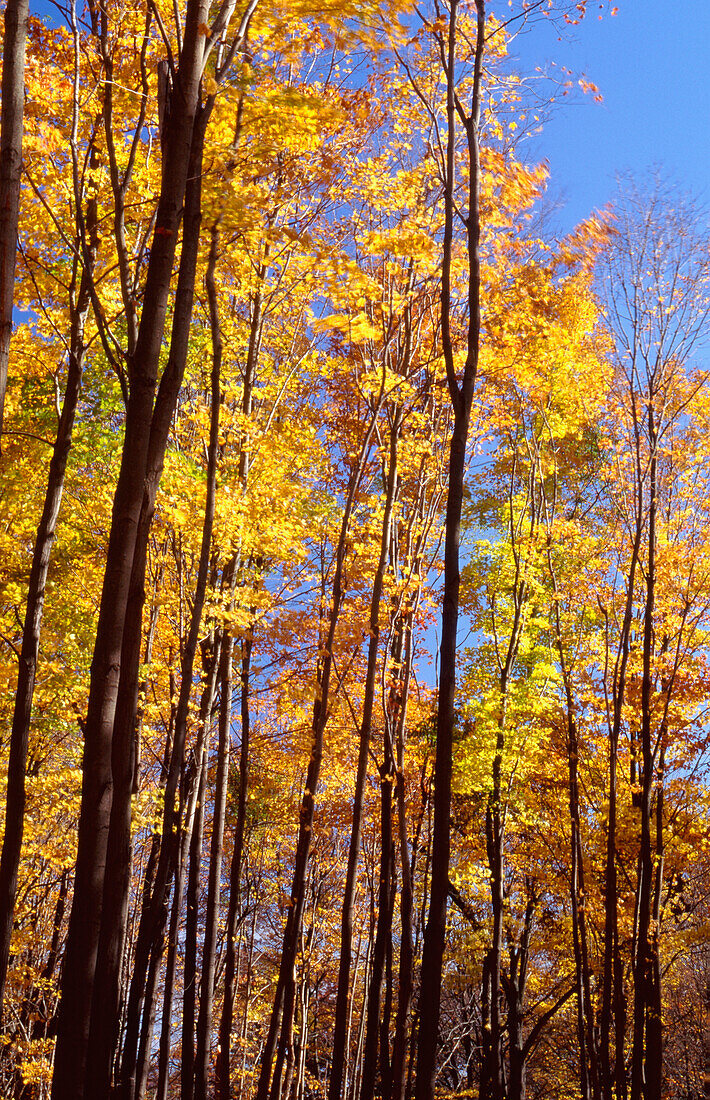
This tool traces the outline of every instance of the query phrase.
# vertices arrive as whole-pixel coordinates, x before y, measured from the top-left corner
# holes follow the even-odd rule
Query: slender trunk
[[[177,874],[175,878],[169,926],[168,943],[164,983],[160,1035],[158,1053],[158,1077],[156,1091],[156,1100],[166,1100],[167,1096],[173,1015],[172,1017],[179,928],[184,889],[184,874],[187,852],[183,848]],[[142,1100],[142,1094],[138,1094],[137,1100]]]
[[[150,904],[150,899],[156,872],[162,840],[159,834],[153,833],[144,879],[142,891],[140,921],[144,920]],[[174,714],[171,712],[162,765],[164,771],[166,761],[169,751],[169,744],[173,726]],[[126,1033],[130,1032],[132,1006],[129,996],[127,1010]],[[136,1044],[138,1041],[140,1020],[136,1018]],[[145,993],[145,981],[140,995]],[[123,1037],[125,1047],[126,1034]],[[135,958],[131,961],[135,964]]]
[[[486,1094],[494,1100],[503,1100],[504,1094],[502,1025],[500,1017],[502,948],[503,944],[503,910],[504,904],[503,883],[504,861],[503,857],[504,827],[501,775],[503,753],[505,744],[505,729],[509,679],[518,649],[526,587],[524,579],[517,572],[514,590],[515,613],[505,661],[500,676],[500,708],[495,756],[493,762],[493,784],[486,811],[486,844],[490,881],[493,928],[492,939],[488,954],[490,991],[489,1011],[490,1021],[488,1056],[482,1079],[486,1082]]]
[[[491,970],[490,951],[487,951],[482,966],[481,993],[482,1042],[481,1053],[481,1065],[479,1083],[479,1094],[480,1100],[490,1100],[491,1092],[490,1066],[491,1050],[491,1013],[490,1009],[491,1003],[491,985],[490,978]]]
[[[2,1009],[14,914],[18,873],[24,828],[26,793],[25,779],[30,727],[47,579],[61,503],[76,411],[79,398],[84,357],[83,335],[89,303],[90,271],[84,271],[76,303],[72,310],[69,362],[66,387],[50,465],[43,508],[36,536],[30,573],[11,732],[7,784],[5,826],[0,863],[0,1014]]]
[[[195,1100],[207,1100],[215,979],[217,936],[221,890],[221,874],[230,746],[230,735],[232,708],[232,676],[234,641],[231,632],[227,627],[223,637],[219,677],[220,697],[217,770],[213,812],[207,899],[200,988],[200,1001],[195,1062]]]
[[[571,691],[568,685],[567,725],[568,729],[568,788],[571,834],[570,900],[571,904],[575,961],[579,1053],[580,1063],[580,1087],[582,1100],[599,1100],[599,1080],[592,997],[590,980],[591,972],[589,956],[586,911],[586,896],[579,796],[578,765],[578,744],[576,724],[572,708]]]
[[[189,850],[189,864],[186,903],[186,920],[184,954],[183,1004],[181,1050],[181,1100],[192,1100],[194,1093],[194,1077],[195,1055],[194,1041],[197,969],[197,940],[199,889],[204,827],[204,816],[207,785],[207,765],[209,749],[209,725],[212,720],[212,711],[218,663],[217,656],[221,646],[221,639],[215,638],[211,660],[214,672],[203,690],[201,712],[205,726],[205,736],[200,757],[196,761],[199,772],[199,780],[196,815]]]
[[[164,170],[144,288],[144,303],[135,350],[129,360],[129,393],[121,464],[114,501],[90,684],[82,780],[82,795],[73,904],[67,944],[52,1091],[53,1100],[82,1100],[86,1090],[85,1074],[106,873],[107,850],[113,794],[112,740],[120,674],[124,628],[147,465],[154,397],[180,217],[184,199],[205,42],[202,27],[208,17],[207,0],[188,0],[185,31],[166,137],[166,160],[171,170]],[[92,1061],[104,1076],[110,1063],[111,1020],[100,1030],[104,1040]],[[114,920],[114,912],[107,913],[109,922]]]
[[[44,503],[36,536],[30,573],[11,731],[6,800],[5,827],[0,864],[0,1023],[2,1015],[23,833],[26,796],[25,775],[47,576],[56,532],[81,385],[85,351],[84,339],[97,247],[97,199],[90,198],[83,221],[84,249],[78,292],[76,285],[78,259],[74,268],[69,293],[70,324],[67,381],[50,464]],[[0,447],[2,440],[2,420],[11,327],[21,159],[25,48],[28,10],[26,0],[8,0],[5,16],[5,39],[3,51],[2,100],[0,107]],[[75,36],[75,67],[72,108],[73,119],[71,148],[75,205],[79,210],[83,200],[76,145],[76,122],[78,109],[77,40]],[[88,155],[90,167],[98,165],[98,155],[92,138]]]
[[[250,733],[249,682],[252,641],[251,635],[242,642],[241,689],[241,739],[239,769],[239,787],[233,851],[230,872],[229,903],[226,931],[224,998],[219,1033],[215,1094],[216,1100],[231,1100],[230,1064],[231,1038],[233,1023],[236,983],[236,958],[235,939],[237,918],[241,910],[240,888],[242,860],[245,832],[249,771]]]
[[[654,636],[653,620],[655,599],[656,518],[657,464],[653,405],[649,399],[649,442],[651,449],[648,526],[648,559],[646,571],[646,596],[644,614],[642,682],[641,689],[641,730],[642,786],[640,803],[641,821],[641,836],[639,857],[638,916],[634,961],[634,995],[631,1082],[631,1100],[661,1100],[662,1076],[651,1077],[648,1064],[650,1050],[648,1024],[654,1009],[654,993],[653,932],[651,925],[654,884],[652,827],[655,778],[655,755],[653,745],[652,715]],[[660,1038],[660,1020],[654,1029]]]
[[[378,894],[378,912],[367,1005],[367,1020],[360,1100],[374,1100],[378,1062],[378,1050],[380,1031],[380,1004],[388,943],[390,939],[392,916],[392,896],[391,885],[393,873],[392,797],[395,774],[394,763],[389,753],[380,770],[381,806],[381,851]]]
[[[664,801],[663,785],[665,762],[663,742],[661,742],[661,754],[659,763],[656,802],[655,869],[654,897],[652,919],[652,933],[650,939],[651,967],[651,986],[647,1020],[646,1069],[648,1081],[659,1082],[653,1087],[658,1089],[658,1093],[650,1092],[650,1097],[659,1098],[663,1077],[663,1031],[660,941],[661,899],[663,885],[664,863],[663,813]]]
[[[623,968],[618,939],[618,900],[616,854],[617,813],[618,749],[626,691],[626,680],[633,620],[634,586],[643,529],[643,502],[639,499],[635,535],[628,575],[624,614],[612,684],[613,704],[609,732],[609,785],[606,848],[604,878],[604,953],[601,1007],[599,1021],[599,1060],[604,1100],[611,1100],[615,1090],[617,1100],[626,1100],[626,1071],[624,1055],[626,1024],[626,1003],[624,991]],[[612,1037],[614,1041],[615,1059],[612,1067],[611,1052]]]
[[[145,987],[143,1014],[136,1070],[135,1096],[137,1100],[142,1100],[145,1092],[150,1063],[157,1003],[157,980],[164,951],[164,944],[162,940],[153,944]]]
[[[503,834],[500,804],[500,772],[501,746],[494,760],[498,773],[486,816],[487,845],[493,917],[493,928],[492,939],[488,954],[490,993],[489,1009],[490,1023],[488,1062],[485,1072],[487,1087],[492,1100],[503,1100],[502,1053],[502,1035],[500,1011],[503,919]]]
[[[503,939],[505,809],[503,803],[502,770],[510,680],[519,649],[528,597],[527,561],[515,547],[516,534],[512,501],[517,470],[514,464],[510,487],[510,536],[515,558],[515,574],[512,589],[512,599],[514,611],[510,634],[504,658],[498,657],[500,670],[498,726],[492,772],[492,786],[486,809],[486,847],[489,873],[493,922],[492,940],[488,954],[490,991],[489,1011],[490,1015],[490,1026],[487,1062],[483,1069],[481,1095],[490,1095],[493,1100],[504,1100],[505,1089],[503,1051],[503,1030],[501,1022],[501,974]],[[538,514],[531,475],[529,498],[531,533],[535,530]]]
[[[452,0],[450,7],[446,69],[447,91],[447,138],[445,180],[445,223],[441,302],[442,340],[448,386],[455,417],[450,445],[444,557],[444,588],[440,655],[435,774],[433,856],[430,906],[424,941],[420,1001],[428,1010],[420,1015],[416,1085],[416,1100],[432,1100],[434,1093],[449,876],[450,822],[453,735],[455,720],[456,653],[460,579],[459,566],[459,537],[470,413],[479,355],[481,321],[479,244],[480,240],[480,180],[479,125],[482,70],[485,36],[485,0],[476,0],[477,23],[472,112],[465,125],[469,155],[469,210],[467,222],[469,270],[467,354],[461,384],[457,381],[450,328],[451,300],[451,272],[455,179],[455,76],[457,0]]]
[[[392,1081],[389,1100],[404,1100],[406,1083],[406,1059],[409,1015],[413,991],[414,946],[413,931],[413,877],[409,849],[405,796],[404,763],[404,734],[406,719],[406,710],[412,662],[411,622],[408,617],[399,629],[405,633],[405,654],[402,671],[402,709],[398,725],[397,748],[397,808],[401,873],[400,904],[400,918],[401,926],[397,1008],[392,1059]]]
[[[605,1100],[612,1100],[615,1075],[612,1069],[610,1050],[612,1039],[611,1023],[616,1014],[614,1010],[618,1005],[617,960],[619,956],[618,943],[617,877],[616,870],[617,770],[618,740],[611,732],[609,757],[609,783],[604,894],[605,921],[604,936],[604,966],[600,1028],[600,1056]],[[619,1021],[614,1020],[618,1031]]]
[[[300,983],[299,998],[299,1012],[300,1022],[298,1038],[296,1044],[296,1059],[295,1063],[296,1077],[295,1089],[293,1090],[294,1100],[303,1100],[304,1095],[305,1081],[306,1058],[308,1041],[308,1016],[310,1005],[310,987],[307,980],[308,975],[304,974]],[[289,1097],[291,1093],[289,1089],[285,1089],[285,1096]]]
[[[149,536],[172,412],[186,361],[192,308],[200,224],[202,145],[207,114],[203,109],[196,124],[190,159],[190,176],[186,190],[184,228],[169,361],[165,374],[174,381],[170,388],[162,381],[151,424],[146,476],[135,547],[123,635],[120,676],[113,729],[112,762],[113,789],[101,927],[87,1077],[95,1094],[108,1089],[110,1059],[115,1043],[118,989],[117,978],[125,929],[126,911],[131,864],[130,831],[131,797],[134,791],[142,617]],[[168,842],[164,847],[156,881],[157,892],[146,916],[147,923],[165,922],[165,888],[174,864],[174,843]],[[131,984],[131,1007],[135,1005],[137,988],[142,989],[146,978],[153,939],[160,933],[142,923],[136,948],[136,965]],[[138,1041],[136,1011],[129,1013],[129,1027],[123,1053],[121,1077],[126,1098],[126,1075],[132,1079]],[[170,798],[182,760],[185,722],[177,720],[165,804],[170,812],[175,802]],[[195,600],[201,614],[208,566],[201,556]],[[213,481],[208,467],[208,489],[205,523],[210,539],[214,502]],[[199,623],[193,610],[192,633],[185,650],[194,658]],[[191,685],[192,668],[186,674]]]
[[[42,986],[46,991],[43,997],[43,1012],[36,1020],[33,1026],[33,1039],[39,1039],[47,1037],[51,1021],[50,1004],[52,1003],[50,989],[59,958],[60,935],[64,918],[69,890],[69,872],[64,870],[61,877],[58,897],[53,922],[52,940],[47,960],[41,974]]]
[[[280,1095],[284,1049],[292,1028],[294,1001],[294,977],[304,902],[307,866],[311,847],[316,795],[318,789],[322,759],[324,734],[329,712],[329,698],[335,636],[343,596],[344,568],[350,519],[369,453],[371,441],[383,395],[381,391],[363,440],[358,458],[352,472],[336,552],[336,560],[327,630],[317,671],[317,688],[311,728],[312,743],[300,813],[299,830],[290,900],[283,942],[279,972],[266,1041],[263,1050],[256,1100],[276,1100]],[[279,1055],[271,1079],[280,1021],[282,1025]]]
[[[387,910],[386,947],[384,981],[384,997],[379,1030],[379,1059],[380,1093],[383,1098],[390,1095],[392,1080],[392,1067],[390,1053],[390,1037],[393,997],[393,944],[392,931],[395,901],[397,892],[395,855],[394,842],[391,837],[391,860],[392,870],[390,884],[390,893]],[[390,815],[392,810],[390,802]]]
[[[361,838],[365,790],[369,757],[376,683],[381,598],[391,534],[392,511],[397,487],[397,449],[402,415],[397,409],[390,434],[390,448],[385,505],[382,523],[379,558],[372,589],[370,606],[368,654],[363,703],[357,771],[353,803],[353,815],[341,920],[340,956],[335,1017],[332,1064],[327,1100],[340,1100],[346,1055],[346,1045],[355,895]]]
[[[579,1052],[581,1100],[601,1100],[598,1045],[595,1031],[594,1010],[592,998],[587,921],[585,874],[579,791],[579,742],[575,715],[571,672],[568,666],[563,640],[557,579],[552,559],[551,540],[548,529],[547,557],[549,573],[553,586],[555,640],[566,697],[567,751],[568,765],[568,796],[570,820],[570,895],[575,963],[577,1012],[577,1029]]]
[[[25,78],[25,53],[29,6],[29,0],[8,0],[5,10],[0,117],[0,442],[1,446],[11,336],[20,198]]]
[[[254,904],[252,916],[246,963],[246,983],[244,1001],[244,1008],[242,1017],[241,1036],[242,1053],[240,1071],[238,1096],[243,1096],[245,1084],[247,1051],[247,1037],[248,1033],[250,1000],[254,973],[253,967],[257,918],[257,906]],[[262,844],[262,860],[263,858],[263,842]]]
[[[201,776],[199,763],[202,759],[206,730],[206,722],[200,722],[193,764],[189,771],[185,801],[187,809],[183,817],[178,864],[175,875],[168,941],[168,950],[164,983],[163,1004],[160,1041],[159,1046],[158,1077],[156,1100],[166,1100],[167,1096],[171,1033],[173,1020],[172,1009],[179,934],[188,853],[194,827]]]
[[[507,1020],[509,1052],[509,1077],[506,1095],[506,1100],[525,1100],[526,1092],[526,1068],[527,1052],[523,1037],[523,1011],[526,989],[531,935],[533,920],[537,899],[532,882],[528,879],[526,885],[528,898],[525,912],[521,937],[518,946],[510,946],[510,968],[509,977],[505,982],[505,989],[508,1006]]]
[[[354,963],[353,972],[353,988],[349,1006],[347,1030],[345,1048],[350,1053],[350,1048],[352,1033],[352,1028],[360,965],[362,944],[362,929],[360,929]],[[349,1096],[350,1073],[351,1067],[349,1057],[344,1066],[343,1094],[347,1099]]]
[[[511,999],[509,1003],[507,1021],[509,1044],[509,1076],[506,1094],[508,1100],[525,1100],[526,1091],[525,1074],[526,1065],[523,1047],[523,1022],[522,1003],[519,993],[516,991],[511,994]]]
[[[703,1100],[710,1100],[710,979],[706,977],[702,994],[702,1056],[702,1094]]]
[[[195,1095],[198,1100],[205,1100],[207,1091],[215,975],[216,940],[221,888],[221,870],[231,732],[232,700],[232,679],[234,640],[230,628],[224,627],[219,675],[220,695],[217,775],[213,814],[206,922],[203,949],[200,1008],[199,1012],[195,1072]],[[212,240],[206,280],[210,309],[213,356],[213,397],[219,409],[219,390],[223,347],[220,328],[215,276],[219,242],[219,227],[216,223],[212,229]],[[234,559],[225,572],[229,590],[228,614],[233,610],[233,593],[236,564]],[[214,419],[214,448],[215,470],[219,441],[219,414]]]
[[[351,1089],[346,1093],[348,1100],[355,1100],[359,1097],[362,1077],[363,1061],[363,1052],[366,1018],[366,1009],[369,993],[370,965],[373,943],[372,934],[373,930],[371,926],[369,934],[364,963],[363,978],[363,989],[362,1000],[355,1052],[352,1067]]]
[[[222,1014],[220,1023],[215,1092],[217,1100],[229,1100],[231,1095],[230,1072],[231,1035],[234,1009],[236,961],[234,939],[240,903],[240,883],[246,818],[249,772],[250,731],[249,688],[250,664],[253,640],[251,633],[242,642],[240,709],[241,723],[240,772],[237,816],[230,874],[230,888],[226,935],[225,986]],[[255,295],[252,307],[242,394],[242,412],[245,419],[251,415],[254,382],[262,330],[262,293],[260,289]],[[243,492],[247,486],[250,458],[247,436],[243,435],[240,441],[239,462],[239,477]],[[215,285],[213,280],[210,291],[210,308],[213,333],[219,330],[218,305]]]

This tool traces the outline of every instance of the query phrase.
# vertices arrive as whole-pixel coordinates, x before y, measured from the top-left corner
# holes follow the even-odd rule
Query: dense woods
[[[528,140],[558,96],[597,93],[584,77],[561,85],[515,64],[514,39],[536,19],[583,26],[586,3],[462,0],[399,6],[374,0],[63,1],[43,20],[8,0],[3,55],[0,179],[0,790],[3,830],[0,870],[0,1094],[16,1100],[231,1100],[427,1100],[460,1097],[484,1100],[701,1100],[710,1087],[710,381],[704,357],[710,325],[710,251],[706,212],[660,173],[620,182],[607,207],[561,238],[545,208],[546,166],[530,157]]]

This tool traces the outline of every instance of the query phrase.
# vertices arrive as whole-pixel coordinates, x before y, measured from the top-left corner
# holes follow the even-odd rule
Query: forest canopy
[[[710,377],[710,244],[707,211],[659,170],[621,179],[607,206],[561,237],[547,201],[548,170],[529,140],[564,96],[600,94],[583,74],[550,80],[515,63],[513,40],[540,19],[563,28],[616,9],[564,0],[429,0],[419,5],[368,0],[61,0],[46,17],[29,16],[27,0],[6,0],[0,131],[0,1095],[17,1100],[455,1100],[701,1100],[710,1082]]]

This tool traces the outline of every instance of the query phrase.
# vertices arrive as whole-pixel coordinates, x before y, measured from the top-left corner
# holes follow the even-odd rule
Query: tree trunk
[[[587,900],[579,791],[579,744],[574,705],[571,671],[568,666],[563,639],[558,587],[551,551],[551,535],[548,527],[547,556],[548,568],[553,590],[555,639],[566,700],[567,751],[568,767],[568,796],[570,820],[570,894],[575,962],[577,1013],[577,1030],[579,1049],[581,1100],[601,1100],[598,1050],[591,987],[591,971],[587,925]]]
[[[663,824],[664,790],[663,786],[665,763],[664,743],[662,735],[656,798],[655,875],[651,941],[650,945],[651,963],[651,986],[648,1011],[646,1042],[646,1069],[648,1080],[659,1083],[653,1087],[658,1089],[657,1093],[650,1092],[651,1097],[661,1095],[663,1079],[663,1034],[662,977],[660,946],[661,900],[664,872],[664,847]]]
[[[214,637],[212,658],[214,675],[203,691],[201,710],[205,725],[205,736],[200,757],[197,761],[199,780],[196,815],[190,842],[186,908],[186,922],[184,952],[184,965],[181,1057],[181,1100],[192,1100],[194,1093],[194,1077],[195,1055],[194,1041],[197,969],[197,940],[199,889],[204,827],[204,816],[207,786],[207,768],[209,752],[209,725],[211,721],[217,669],[220,663],[218,657],[221,646],[221,638]]]
[[[374,947],[367,1002],[367,1020],[360,1100],[373,1100],[375,1093],[380,1032],[380,1004],[388,944],[390,939],[393,907],[392,881],[394,869],[394,851],[392,827],[392,797],[395,774],[394,762],[388,752],[380,770],[381,806],[381,851],[378,892],[378,912]]]
[[[231,631],[227,626],[223,637],[219,678],[220,690],[219,728],[216,782],[213,813],[207,900],[201,974],[200,997],[195,1065],[195,1100],[207,1100],[215,978],[217,935],[221,890],[221,874],[229,760],[232,705],[232,676],[234,641]]]
[[[510,969],[509,978],[504,982],[508,1009],[509,1076],[506,1100],[525,1100],[526,1092],[526,1058],[527,1054],[523,1037],[523,1010],[526,990],[530,943],[534,913],[537,900],[532,882],[527,879],[526,884],[528,899],[524,917],[523,928],[519,945],[510,947]]]
[[[20,198],[25,78],[25,49],[30,0],[7,0],[4,19],[5,27],[3,48],[0,117],[0,448],[2,443],[5,397],[7,382],[12,322]]]
[[[312,718],[312,744],[301,807],[295,865],[276,990],[266,1039],[263,1050],[256,1100],[279,1100],[281,1086],[281,1074],[286,1043],[291,1031],[295,1000],[294,975],[305,896],[307,865],[311,847],[313,821],[322,760],[324,734],[329,712],[329,697],[335,635],[343,596],[344,568],[350,519],[369,453],[371,441],[383,396],[382,391],[363,439],[358,458],[353,468],[336,550],[336,562],[332,588],[332,597],[327,619],[328,625],[317,670],[317,689]],[[279,1055],[272,1075],[272,1067],[277,1046],[280,1021],[282,1025]]]
[[[25,779],[30,727],[47,578],[62,498],[76,410],[79,398],[84,356],[83,334],[89,303],[89,284],[91,272],[84,270],[76,303],[72,310],[69,362],[67,382],[48,475],[47,487],[34,547],[23,630],[11,733],[7,783],[5,826],[0,864],[0,1014],[2,1008],[13,924],[18,873],[24,828],[26,794]]]
[[[157,980],[165,947],[164,937],[152,945],[149,967],[145,986],[143,1015],[136,1068],[135,1091],[136,1100],[142,1100],[146,1088],[151,1056],[157,1004]]]
[[[641,689],[641,726],[642,786],[640,803],[641,835],[639,858],[639,879],[637,888],[638,916],[633,972],[634,977],[633,1041],[631,1075],[631,1100],[661,1100],[662,1074],[651,1076],[649,1062],[658,1063],[660,1052],[651,1053],[648,1026],[655,1009],[654,984],[654,935],[651,925],[654,884],[652,827],[655,780],[655,755],[653,743],[652,717],[654,637],[654,614],[656,574],[657,442],[654,424],[653,397],[651,393],[648,408],[648,429],[651,454],[648,517],[648,559],[646,569],[646,595],[644,613],[642,682]],[[662,1041],[661,1024],[659,1019],[652,1030]]]
[[[131,865],[130,830],[131,798],[135,783],[136,721],[138,702],[142,616],[149,535],[172,415],[187,357],[201,217],[201,161],[207,110],[203,108],[196,123],[190,159],[190,177],[187,185],[183,239],[169,360],[152,417],[145,484],[136,541],[121,652],[121,668],[112,741],[112,766],[113,788],[95,994],[92,1015],[88,1079],[97,1095],[108,1088],[112,1053],[115,1047],[118,994],[118,977],[124,934]],[[214,473],[209,470],[205,522],[209,544],[202,549],[191,628],[182,669],[181,686],[185,681],[185,667],[188,663],[187,684],[192,684],[192,666],[205,590],[214,506]],[[173,838],[163,848],[156,880],[157,892],[145,918],[150,922],[166,920],[166,882],[174,867],[174,834],[169,830],[162,835]],[[178,708],[164,805],[171,811],[183,754],[187,702]],[[130,986],[135,1003],[137,986],[145,983],[153,939],[144,924],[136,948],[136,965]],[[133,1015],[122,1058],[131,1079],[137,1052],[137,1021]],[[216,444],[211,446],[216,464]],[[152,927],[153,936],[163,934]],[[219,389],[217,385],[217,411],[219,406]],[[166,376],[173,382],[165,385]]]
[[[406,1059],[409,1015],[413,992],[414,947],[413,930],[413,904],[414,898],[412,864],[410,859],[405,797],[404,764],[404,749],[407,702],[412,663],[412,619],[408,616],[400,619],[398,658],[401,662],[402,633],[405,651],[400,682],[401,702],[397,725],[397,786],[396,790],[401,876],[400,899],[400,919],[401,925],[397,1007],[392,1059],[390,1100],[404,1100],[406,1084]]]
[[[618,910],[616,857],[618,750],[626,692],[626,681],[633,616],[635,580],[643,529],[643,502],[639,500],[635,535],[628,575],[624,614],[612,681],[613,707],[609,732],[609,787],[604,882],[604,958],[599,1033],[599,1055],[602,1089],[605,1100],[612,1100],[614,1090],[618,1100],[626,1100],[626,1071],[624,1055],[626,1024],[626,1006],[623,983],[623,969],[618,940]],[[615,1059],[612,1066],[611,1053],[612,1036],[614,1040]],[[610,627],[607,618],[607,640]]]
[[[478,364],[481,326],[479,245],[480,239],[480,178],[479,127],[482,66],[485,38],[485,0],[476,0],[477,25],[472,112],[465,125],[469,154],[469,212],[467,222],[469,270],[469,321],[466,359],[461,384],[457,381],[450,330],[451,298],[451,268],[454,218],[456,17],[458,0],[451,0],[447,44],[442,41],[442,56],[446,56],[447,112],[447,137],[445,179],[445,219],[441,303],[442,340],[448,387],[455,415],[450,447],[444,557],[444,588],[440,653],[435,770],[433,855],[430,905],[424,941],[420,1001],[427,1011],[420,1014],[416,1084],[416,1100],[433,1100],[440,1010],[441,980],[446,931],[446,914],[449,879],[450,823],[453,736],[455,723],[456,652],[460,580],[459,565],[459,536],[470,412]]]
[[[373,583],[370,606],[368,654],[363,703],[358,760],[353,806],[353,815],[341,920],[340,956],[334,1030],[333,1053],[328,1095],[329,1100],[340,1100],[346,1055],[346,1046],[355,895],[361,839],[364,798],[368,767],[375,695],[379,638],[380,605],[391,534],[392,511],[397,489],[397,450],[401,421],[401,411],[396,410],[390,434],[390,449],[384,513],[382,523],[379,559]]]
[[[246,817],[249,771],[250,733],[249,688],[250,663],[253,640],[251,634],[242,641],[241,694],[240,712],[241,718],[240,777],[237,816],[230,874],[230,896],[226,934],[225,989],[219,1036],[219,1049],[216,1067],[216,1100],[229,1100],[231,1094],[230,1075],[230,1050],[235,991],[235,946],[234,941],[239,904],[240,884]],[[254,384],[263,322],[262,304],[263,296],[260,288],[253,299],[242,393],[242,412],[245,418],[251,416]],[[240,441],[238,470],[242,491],[247,489],[250,459],[247,435],[243,434]],[[213,331],[219,327],[216,290],[214,284],[210,296],[211,320]],[[265,278],[266,270],[263,266],[260,271],[261,278]]]
[[[164,983],[163,1005],[158,1067],[158,1080],[156,1100],[167,1100],[169,1058],[173,1018],[172,1014],[173,996],[181,915],[188,854],[194,827],[202,774],[201,765],[206,734],[206,720],[200,721],[197,743],[195,747],[193,765],[189,770],[184,800],[187,808],[182,820],[179,857],[174,883],[168,942],[168,950]],[[216,678],[216,662],[212,658],[209,674],[209,687],[205,689],[211,698],[215,690]],[[135,1100],[143,1100],[139,1094]]]
[[[171,168],[164,171],[144,289],[144,303],[135,351],[128,361],[130,387],[121,464],[115,495],[93,661],[86,728],[75,886],[66,953],[52,1091],[53,1100],[83,1100],[87,1084],[85,1076],[105,882],[108,839],[113,793],[112,737],[118,692],[125,621],[147,465],[154,398],[180,216],[184,200],[205,43],[202,27],[209,15],[206,0],[188,0],[185,31],[166,139],[166,162]],[[105,1049],[100,1049],[92,1061],[106,1069]]]
[[[568,787],[571,834],[571,849],[570,892],[575,960],[579,1054],[580,1062],[580,1087],[582,1100],[599,1100],[599,1084],[598,1059],[594,1029],[594,1014],[590,983],[591,973],[589,957],[586,912],[586,895],[580,809],[579,804],[578,759],[579,752],[576,725],[572,708],[572,698],[565,671],[563,666],[563,677],[567,682],[568,772],[569,776]]]
[[[241,736],[237,817],[235,825],[234,842],[230,872],[229,905],[226,930],[224,997],[219,1033],[218,1054],[216,1068],[215,1100],[231,1100],[230,1065],[231,1038],[233,1023],[236,982],[236,958],[235,941],[237,918],[241,909],[240,889],[246,818],[249,771],[250,733],[249,684],[252,638],[248,637],[242,643],[241,688]]]

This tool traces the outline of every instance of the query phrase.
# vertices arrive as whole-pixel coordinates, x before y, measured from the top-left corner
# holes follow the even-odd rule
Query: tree
[[[14,285],[18,233],[23,125],[25,53],[29,6],[28,0],[8,0],[4,18],[3,65],[0,118],[0,439],[3,432],[4,410],[13,319]],[[4,976],[0,970],[0,1002]]]
[[[695,227],[695,215],[684,200],[667,194],[659,180],[647,198],[633,188],[621,199],[604,274],[604,293],[627,409],[631,517],[635,532],[626,583],[626,631],[621,660],[631,656],[636,601],[641,626],[640,729],[632,732],[631,783],[640,788],[634,802],[641,811],[633,956],[634,991],[631,1098],[660,1097],[662,1088],[662,1010],[659,929],[664,870],[664,784],[671,714],[693,613],[692,586],[676,607],[677,621],[672,627],[659,601],[659,563],[663,554],[659,526],[665,527],[663,542],[677,537],[674,501],[680,428],[704,382],[704,376],[688,377],[693,355],[708,321],[706,293],[709,271],[706,243]],[[607,870],[607,923],[605,995],[606,1017],[611,1013],[611,939],[615,934],[615,825],[610,816]],[[617,731],[625,695],[632,687],[622,678],[617,693]],[[622,994],[617,970],[614,1004],[618,1030]],[[617,1079],[623,1071],[623,1041],[617,1040]],[[614,786],[615,731],[612,743],[610,782]]]

